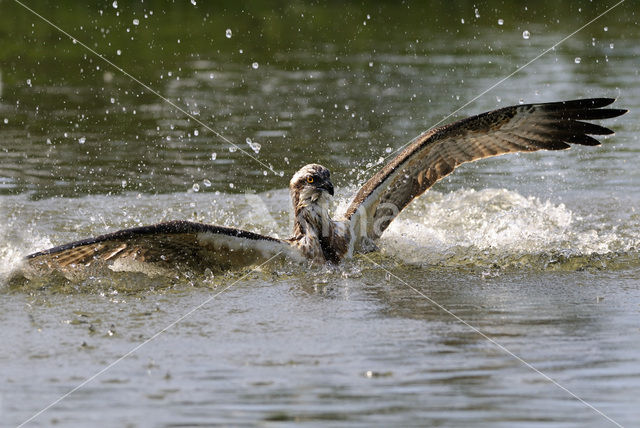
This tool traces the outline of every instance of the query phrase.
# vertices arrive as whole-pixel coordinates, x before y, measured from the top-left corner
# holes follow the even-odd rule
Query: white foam
[[[610,254],[614,259],[617,252],[634,254],[640,246],[640,231],[635,221],[627,219],[621,222],[615,215],[620,209],[600,200],[592,205],[575,209],[590,209],[589,214],[582,217],[560,203],[522,195],[514,191],[497,189],[473,190],[463,189],[446,194],[430,191],[413,201],[390,226],[379,242],[380,250],[405,263],[421,265],[472,266],[481,268],[495,264],[502,266],[520,263],[546,263],[558,255],[571,258],[596,254]],[[170,220],[181,219],[240,228],[272,236],[287,237],[291,231],[290,203],[287,190],[283,189],[253,196],[204,193],[178,193],[167,195],[151,195],[93,196],[67,199],[31,200],[25,195],[4,197],[0,212],[0,283],[29,253],[68,242],[124,228]],[[331,212],[343,212],[350,201],[350,189],[343,189],[334,201]],[[542,253],[544,260],[531,260]]]
[[[508,259],[515,260],[525,255],[561,254],[567,257],[628,251],[638,245],[638,237],[620,237],[615,226],[597,225],[573,214],[564,204],[557,204],[503,189],[468,190],[463,189],[444,195],[432,191],[427,198],[419,198],[391,224],[381,240],[380,247],[388,254],[411,264],[464,264],[476,262],[480,265]]]
[[[0,212],[0,284],[2,284],[9,274],[21,264],[27,254],[45,248],[51,247],[51,241],[45,237],[37,236],[31,227],[25,227],[26,225],[21,222],[24,218],[21,214],[20,207],[27,202],[26,198],[22,197],[7,199],[6,197]]]

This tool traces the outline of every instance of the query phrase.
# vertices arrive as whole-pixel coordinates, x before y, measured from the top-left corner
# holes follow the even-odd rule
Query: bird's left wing
[[[291,256],[293,248],[286,241],[242,230],[185,221],[173,221],[153,225],[126,229],[93,238],[70,243],[29,255],[24,270],[31,276],[46,274],[56,271],[68,277],[82,277],[84,272],[105,268],[115,271],[142,272],[152,276],[169,274],[177,269],[185,269],[202,272],[208,268],[214,272],[239,268],[261,262],[280,253]]]
[[[427,131],[415,139],[388,164],[363,185],[347,210],[345,216],[352,228],[352,233],[359,237],[378,239],[390,223],[404,207],[438,181],[452,172],[461,164],[480,159],[509,153],[568,149],[571,144],[594,146],[601,143],[589,135],[606,135],[614,133],[610,129],[584,121],[611,118],[624,114],[627,110],[604,108],[616,100],[608,98],[599,98],[537,104],[526,104],[507,107],[478,115]]]

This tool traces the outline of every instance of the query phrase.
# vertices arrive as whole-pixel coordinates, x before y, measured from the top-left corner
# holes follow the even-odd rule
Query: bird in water
[[[81,276],[106,268],[115,271],[143,272],[151,276],[170,273],[178,267],[200,271],[236,269],[278,256],[321,263],[337,264],[359,252],[370,252],[377,248],[376,243],[394,218],[413,200],[464,163],[509,153],[568,149],[572,144],[596,146],[601,143],[589,135],[611,135],[613,130],[585,121],[612,118],[624,114],[627,110],[606,108],[616,100],[608,98],[595,98],[550,103],[524,104],[502,108],[428,130],[415,138],[394,158],[374,175],[361,187],[344,213],[334,219],[329,212],[329,204],[334,192],[329,170],[318,164],[306,165],[294,174],[289,185],[294,215],[293,235],[287,239],[279,239],[243,230],[185,221],[175,221],[128,229],[62,245],[26,256],[24,270],[28,277],[58,272],[69,278]]]

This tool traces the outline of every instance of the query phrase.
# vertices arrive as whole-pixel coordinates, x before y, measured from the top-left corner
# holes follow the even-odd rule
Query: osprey
[[[279,239],[237,229],[184,221],[175,221],[128,229],[47,249],[27,256],[25,270],[32,273],[28,276],[59,272],[68,278],[86,274],[106,267],[114,271],[137,271],[151,275],[172,273],[176,268],[218,271],[255,264],[278,255],[301,260],[336,264],[358,252],[367,252],[376,249],[376,243],[390,223],[409,203],[463,163],[509,153],[567,149],[573,144],[596,146],[601,143],[589,135],[613,135],[610,129],[584,121],[617,117],[627,111],[622,109],[603,108],[613,103],[615,99],[597,98],[558,102],[511,106],[488,112],[426,131],[414,139],[393,159],[362,186],[344,214],[333,220],[328,209],[330,198],[334,193],[329,170],[318,164],[306,165],[294,174],[289,186],[294,215],[293,235],[288,239]]]

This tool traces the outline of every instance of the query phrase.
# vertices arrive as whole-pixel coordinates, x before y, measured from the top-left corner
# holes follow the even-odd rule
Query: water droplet
[[[113,104],[115,103],[115,98],[111,97],[110,99],[110,103]]]
[[[608,27],[606,25],[604,28],[605,33],[606,32],[608,31]]]
[[[232,188],[236,187],[235,186],[234,183],[229,183],[229,187]]]
[[[138,24],[139,26],[139,19],[135,18],[137,19],[133,19],[133,25],[137,26]]]
[[[475,14],[475,18],[480,18],[480,14],[478,9],[477,8],[474,10]]]
[[[577,64],[581,63],[581,59],[580,57],[576,57],[574,60],[575,63]]]
[[[237,151],[237,147],[235,146],[230,146],[229,148],[229,152],[231,153],[235,153]]]
[[[390,147],[386,147],[385,150],[386,153],[390,153],[392,152],[392,148]]]
[[[373,67],[374,63],[372,61],[368,63],[369,67]]]
[[[259,67],[259,66],[258,62],[253,62],[252,64],[252,68],[254,69],[258,69]]]
[[[231,29],[227,29],[225,33],[226,38],[230,39],[232,37],[232,33]]]
[[[461,19],[461,24],[464,24],[465,22],[464,18]]]
[[[194,136],[198,136],[199,135],[199,131],[198,130],[194,130]]]
[[[206,187],[211,187],[212,184],[210,180],[206,179],[205,180],[204,178],[203,183]]]
[[[8,118],[4,118],[4,124],[8,124],[9,122]]]
[[[250,147],[256,154],[259,153],[259,152],[261,148],[261,144],[252,141],[251,138],[246,138],[246,142]]]
[[[196,1],[197,0],[191,0],[191,4],[195,6],[197,4]]]
[[[33,86],[32,85],[32,83],[31,79],[27,79],[26,82],[29,87]]]
[[[79,144],[84,144],[86,141],[86,137],[80,137],[78,140]]]
[[[192,187],[192,188],[194,192],[198,192],[200,189],[200,187],[198,183],[194,183]]]
[[[215,152],[214,151],[211,155],[211,159],[212,161],[216,160],[217,156],[217,153]]]
[[[530,32],[527,30],[525,30],[524,32],[523,30],[522,37],[525,39],[529,39],[530,37]]]
[[[609,49],[614,49],[614,43],[610,43],[609,47],[611,48]]]
[[[122,180],[121,183],[122,188],[125,188],[127,186],[127,182],[126,180]]]
[[[210,73],[209,76],[210,79],[214,79],[214,73]]]
[[[116,9],[118,8],[118,4],[117,1],[114,0],[112,4],[113,8],[117,8]]]
[[[504,20],[500,18],[497,22],[499,23],[497,24],[501,26],[504,25]]]
[[[120,56],[122,52],[119,48],[116,52],[118,56]]]

